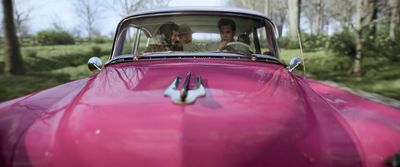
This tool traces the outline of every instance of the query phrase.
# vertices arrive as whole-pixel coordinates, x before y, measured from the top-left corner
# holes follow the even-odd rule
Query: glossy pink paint
[[[315,81],[309,80],[308,82],[310,87],[316,91],[330,106],[336,110],[338,114],[347,125],[359,147],[361,152],[362,152],[364,164],[371,167],[380,166],[384,166],[382,162],[396,153],[400,152],[400,110],[395,108],[378,103],[353,94]]]
[[[34,111],[36,116],[29,117],[24,125],[25,131],[11,130],[5,138],[15,134],[24,136],[17,141],[16,155],[8,165],[28,163],[33,166],[188,166],[313,166],[383,166],[383,159],[400,150],[400,145],[394,141],[400,141],[400,111],[355,96],[349,93],[311,81],[297,78],[280,65],[253,62],[201,59],[170,59],[134,62],[108,66],[95,76],[34,94],[21,99],[0,104],[0,115],[31,112],[30,107],[37,105]],[[191,105],[174,105],[169,98],[162,96],[165,90],[178,75],[184,77],[189,70],[194,75],[201,76],[207,93],[205,97],[199,98]],[[6,121],[0,120],[0,126],[4,125]],[[14,124],[22,125],[19,121]],[[10,107],[17,105],[21,107]]]

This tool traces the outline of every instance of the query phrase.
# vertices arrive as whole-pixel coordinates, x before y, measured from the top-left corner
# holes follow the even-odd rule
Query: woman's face
[[[178,31],[173,30],[172,32],[170,42],[171,40],[171,44],[176,44],[177,43],[178,35]]]
[[[179,37],[179,43],[182,44],[187,44],[191,42],[192,42],[192,33],[188,33],[186,34],[180,34]]]

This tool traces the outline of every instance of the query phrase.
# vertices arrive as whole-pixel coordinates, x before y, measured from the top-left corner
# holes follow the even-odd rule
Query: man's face
[[[175,44],[177,42],[178,36],[178,32],[173,30],[171,36],[171,44]]]
[[[180,38],[180,43],[183,44],[187,44],[191,42],[192,42],[192,33],[186,33],[188,34],[183,34],[179,36]]]
[[[222,41],[226,41],[229,42],[234,40],[234,37],[235,33],[232,28],[231,26],[227,25],[223,25],[222,27],[221,25],[220,32],[220,36]]]

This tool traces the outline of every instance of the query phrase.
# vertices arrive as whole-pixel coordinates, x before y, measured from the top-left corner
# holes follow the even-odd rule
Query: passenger
[[[204,45],[201,45],[192,43],[192,36],[193,32],[191,28],[186,24],[182,24],[179,28],[179,46],[178,48],[182,51],[187,51],[194,52],[205,51],[206,49]]]
[[[179,26],[173,22],[167,22],[163,24],[162,24],[158,30],[156,34],[156,36],[153,42],[149,46],[146,50],[145,52],[150,52],[169,51],[173,51],[177,50],[178,38],[178,34]]]
[[[183,24],[179,26],[179,32],[178,30],[179,36],[178,34],[179,38],[179,43],[183,45],[184,44],[188,44],[192,42],[192,33],[193,33],[190,27],[186,24]]]
[[[230,19],[220,19],[218,22],[218,26],[220,34],[221,41],[220,42],[219,47],[218,45],[218,50],[220,50],[226,48],[226,44],[230,42],[234,42],[234,38],[236,30],[236,26],[234,21]]]
[[[179,43],[177,48],[179,51],[183,51],[185,46],[187,47],[192,41],[192,33],[193,33],[190,27],[186,24],[183,24],[179,26],[178,36],[179,38]]]

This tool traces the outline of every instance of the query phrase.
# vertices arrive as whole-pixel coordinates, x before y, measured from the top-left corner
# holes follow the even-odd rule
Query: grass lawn
[[[112,43],[106,43],[104,44],[91,44],[71,45],[22,47],[22,53],[25,64],[27,75],[23,76],[6,76],[0,72],[0,102],[21,96],[36,91],[62,84],[63,83],[89,76],[91,73],[88,69],[86,63],[89,58],[93,56],[101,57],[104,61],[109,57]],[[365,71],[368,71],[361,77],[355,77],[347,74],[346,70],[350,64],[348,60],[344,57],[336,57],[323,50],[318,50],[304,53],[307,76],[317,80],[332,81],[351,88],[379,94],[400,100],[400,62],[394,62],[376,61],[376,59],[368,58],[365,59]],[[302,57],[299,50],[287,50],[283,49],[281,52],[281,58],[286,64],[294,56]],[[3,50],[0,48],[0,68],[3,69]]]
[[[355,90],[359,90],[376,93],[385,96],[400,100],[400,62],[389,62],[388,60],[376,58],[366,58],[363,60],[364,66],[364,74],[358,77],[348,74],[347,70],[351,64],[351,62],[348,58],[335,56],[323,50],[317,50],[319,51],[307,52],[304,53],[306,70],[307,75],[314,79],[325,81],[332,81]],[[300,57],[300,50],[281,50],[281,57],[285,62],[289,62],[290,58],[294,56]]]
[[[93,56],[97,56],[105,60],[107,59],[110,53],[112,45],[111,43],[107,43],[103,44],[64,45],[48,46],[36,46],[22,47],[21,50],[27,75],[21,76],[5,76],[2,72],[4,64],[3,59],[4,50],[0,48],[0,102],[15,98],[33,92],[58,85],[74,80],[83,78],[88,76],[92,73],[88,69],[86,63],[89,58]]]

